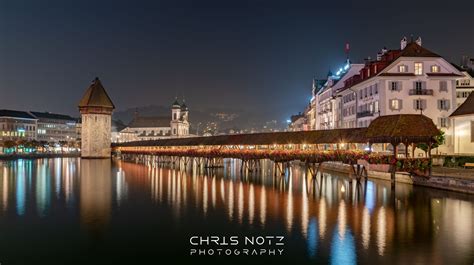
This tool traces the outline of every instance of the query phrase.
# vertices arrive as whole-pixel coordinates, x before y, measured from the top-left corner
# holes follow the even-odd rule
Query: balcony
[[[409,91],[409,95],[425,95],[432,96],[433,94],[433,90],[431,89],[410,89]]]
[[[374,113],[370,111],[365,111],[361,112],[358,112],[356,115],[357,118],[370,117],[374,115]]]

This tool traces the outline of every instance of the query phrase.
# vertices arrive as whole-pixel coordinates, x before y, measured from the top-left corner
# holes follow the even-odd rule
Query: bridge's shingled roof
[[[205,146],[228,145],[262,145],[285,144],[324,144],[347,143],[365,143],[369,142],[376,143],[405,142],[415,143],[432,141],[433,137],[438,134],[438,130],[430,118],[422,115],[409,115],[402,114],[400,115],[391,115],[379,117],[373,121],[368,128],[358,128],[308,131],[241,134],[225,135],[202,137],[175,138],[121,143],[113,146],[197,146],[201,145]]]
[[[186,146],[209,145],[262,145],[285,144],[302,144],[325,143],[362,143],[367,142],[365,136],[366,128],[357,128],[355,129],[347,129],[325,130],[309,131],[287,132],[260,133],[248,134],[238,134],[201,137],[175,138],[132,142],[118,144],[117,146]]]

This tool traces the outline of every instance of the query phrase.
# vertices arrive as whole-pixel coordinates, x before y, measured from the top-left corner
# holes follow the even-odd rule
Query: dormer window
[[[414,64],[415,70],[415,75],[423,75],[423,63],[419,62],[417,62]]]
[[[434,73],[439,73],[440,71],[440,67],[437,65],[432,65],[431,68],[431,72]]]
[[[398,66],[398,70],[400,73],[404,73],[408,71],[406,70],[408,70],[406,65],[400,65]]]

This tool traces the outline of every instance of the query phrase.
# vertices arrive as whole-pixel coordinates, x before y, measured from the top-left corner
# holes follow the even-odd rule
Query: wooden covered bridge
[[[336,161],[351,165],[355,176],[359,178],[367,173],[363,162],[371,164],[389,164],[391,169],[393,182],[396,171],[405,171],[413,173],[429,170],[431,166],[431,157],[423,158],[414,158],[414,152],[415,146],[420,143],[426,143],[429,149],[435,141],[435,136],[440,133],[430,118],[422,115],[401,114],[377,117],[367,128],[358,128],[325,130],[224,135],[205,137],[176,138],[145,141],[126,142],[113,145],[113,152],[125,159],[131,159],[136,161],[147,159],[157,163],[186,164],[193,160],[200,166],[209,168],[221,166],[224,158],[233,158],[242,160],[242,169],[253,171],[261,170],[261,159],[268,159],[274,162],[275,172],[284,172],[290,161],[298,160],[307,164],[311,175],[316,175],[320,165],[325,162]],[[372,152],[372,144],[392,144],[392,153],[386,153]],[[405,154],[400,157],[397,150],[400,143],[405,145]],[[408,151],[408,146],[412,146],[412,155]]]

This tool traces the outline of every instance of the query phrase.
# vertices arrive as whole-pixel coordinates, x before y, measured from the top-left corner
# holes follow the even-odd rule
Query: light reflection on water
[[[410,263],[468,263],[474,259],[474,209],[473,196],[397,184],[396,194],[392,193],[389,182],[370,181],[357,183],[337,174],[324,173],[314,179],[308,178],[303,167],[294,166],[283,176],[273,176],[270,169],[259,175],[251,174],[240,175],[240,167],[235,160],[228,160],[223,169],[208,172],[199,170],[195,164],[192,170],[181,171],[167,168],[107,160],[84,160],[68,158],[58,159],[20,160],[0,163],[0,212],[1,232],[15,227],[16,223],[10,220],[35,223],[38,218],[51,223],[57,223],[60,217],[66,220],[64,225],[78,222],[85,231],[71,229],[72,233],[106,237],[120,237],[120,234],[106,234],[109,228],[133,230],[137,240],[151,232],[157,235],[166,234],[170,227],[161,227],[159,223],[153,226],[153,231],[135,226],[119,226],[120,222],[129,218],[130,212],[139,224],[149,218],[156,218],[176,224],[174,246],[182,249],[183,238],[193,231],[194,227],[179,227],[179,223],[187,223],[189,219],[204,233],[214,234],[221,229],[240,234],[256,233],[265,235],[283,233],[287,235],[287,255],[294,255],[300,263],[318,261],[335,264],[378,263],[391,264]],[[161,208],[170,209],[170,215],[149,216],[145,214]],[[2,249],[9,244],[0,239]],[[44,233],[52,232],[45,228]]]

